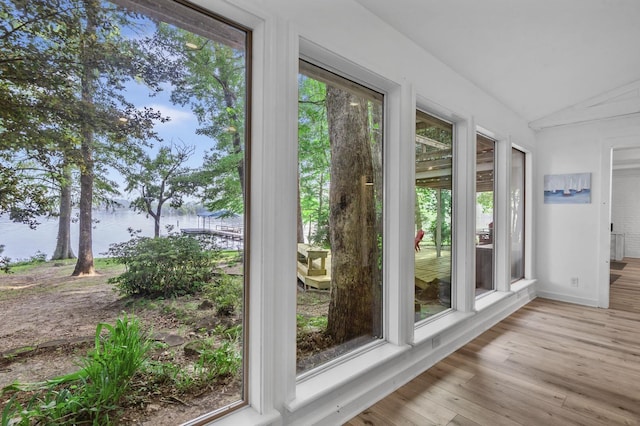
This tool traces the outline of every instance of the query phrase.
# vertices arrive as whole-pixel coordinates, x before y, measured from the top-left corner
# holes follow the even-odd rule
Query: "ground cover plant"
[[[76,411],[66,412],[70,419],[77,415],[90,416],[83,407],[100,402],[101,408],[90,415],[102,416],[99,424],[107,424],[106,420],[118,425],[151,424],[159,426],[181,424],[217,407],[239,400],[241,395],[243,329],[242,316],[242,276],[234,273],[243,260],[239,252],[231,250],[219,253],[215,276],[196,293],[170,297],[129,296],[120,294],[108,280],[123,273],[125,266],[106,259],[96,259],[96,268],[100,274],[89,277],[70,277],[74,261],[24,262],[10,274],[0,273],[0,322],[3,326],[0,335],[0,389],[10,386],[0,397],[0,413],[4,413],[3,426],[13,419],[20,424],[59,424],[65,424],[63,410],[70,410],[73,404]],[[86,367],[85,360],[94,360],[97,324],[101,324],[102,344],[111,327],[116,327],[125,317],[130,324],[134,317],[141,337],[152,341],[136,371],[129,379],[127,391],[118,397],[118,404],[97,398],[94,393],[81,390],[88,378],[48,385],[42,383],[48,379],[74,374]],[[299,351],[301,359],[313,354],[324,327],[329,297],[327,292],[299,290],[299,337],[310,343],[307,350]],[[40,388],[23,389],[10,387],[16,383],[41,383]],[[29,423],[19,413],[26,410],[31,416]],[[83,417],[90,424],[94,421],[89,417]],[[49,420],[58,416],[57,423]]]
[[[81,368],[75,372],[36,383],[22,383],[16,382],[2,389],[2,393],[13,395],[2,411],[2,425],[56,424],[61,425],[90,424],[103,425],[112,423],[111,414],[119,409],[122,397],[128,393],[131,379],[139,371],[146,359],[151,343],[142,332],[138,320],[125,315],[117,320],[115,325],[101,323],[96,327],[94,348],[80,362]],[[19,399],[21,392],[27,392],[28,400],[22,404]],[[108,331],[105,337],[102,330]]]
[[[242,276],[228,277],[222,269],[215,268],[216,274],[195,293],[171,297],[128,296],[119,294],[107,280],[122,274],[126,269],[113,261],[96,259],[99,275],[88,277],[70,277],[73,261],[24,262],[10,274],[0,274],[0,321],[3,325],[0,337],[0,389],[5,389],[0,396],[0,413],[5,413],[2,425],[13,424],[100,424],[136,424],[140,419],[159,425],[179,424],[241,398],[242,346],[242,292],[238,293],[236,288],[242,288]],[[103,355],[121,356],[126,354],[113,349],[96,351],[90,348],[96,335],[96,325],[100,323],[99,335],[111,334],[111,328],[119,336],[123,318],[135,318],[140,336],[152,341],[142,363],[127,361],[120,363],[105,360]],[[125,369],[118,367],[116,372],[92,367],[104,364],[113,365],[131,365],[136,367],[133,375],[127,374],[129,386],[116,386],[123,392],[110,398],[99,397],[94,387],[108,389],[100,382]],[[226,265],[236,266],[241,259],[237,250],[219,254]],[[227,295],[219,300],[231,301],[232,310],[225,308],[226,316],[218,315],[215,294]],[[40,383],[31,387],[17,386],[16,383]],[[130,348],[134,343],[130,341],[119,346]],[[66,378],[48,383],[48,378]],[[231,284],[233,291],[225,288]]]

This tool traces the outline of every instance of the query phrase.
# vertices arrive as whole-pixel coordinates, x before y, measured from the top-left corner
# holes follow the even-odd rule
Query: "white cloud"
[[[159,111],[162,117],[168,117],[170,118],[169,122],[163,123],[164,126],[171,125],[178,125],[193,120],[194,118],[193,114],[190,111],[173,107],[169,105],[156,104],[146,105],[156,111]]]

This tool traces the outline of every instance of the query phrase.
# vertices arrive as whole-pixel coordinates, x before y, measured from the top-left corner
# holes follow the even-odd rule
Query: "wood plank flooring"
[[[640,259],[636,258],[625,258],[621,261],[627,264],[621,269],[617,269],[611,268],[611,274],[620,276],[613,281],[610,287],[610,308],[640,313]]]
[[[368,425],[593,425],[640,425],[640,310],[636,313],[613,309],[606,310],[541,299],[536,299],[412,381],[349,421],[347,426]]]

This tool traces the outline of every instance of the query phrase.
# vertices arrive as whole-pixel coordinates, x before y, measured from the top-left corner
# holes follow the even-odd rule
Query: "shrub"
[[[155,297],[159,296],[170,297],[196,293],[202,288],[203,284],[211,280],[214,266],[218,251],[205,249],[198,240],[188,236],[178,235],[171,235],[166,237],[150,238],[137,236],[126,242],[111,245],[108,254],[115,261],[125,265],[126,271],[117,277],[111,278],[107,281],[115,284],[121,294],[150,296]]]
[[[206,297],[213,301],[216,307],[217,314],[221,316],[229,316],[234,313],[237,309],[241,307],[243,291],[243,284],[242,277],[231,276],[226,274],[221,274],[214,282],[209,284],[205,289]]]
[[[224,341],[220,347],[216,349],[206,349],[201,351],[199,359],[196,368],[201,368],[207,371],[210,379],[214,378],[234,376],[238,373],[241,367],[242,363],[241,355],[233,342],[228,341]]]
[[[10,266],[11,259],[5,256],[1,256],[4,250],[4,245],[0,245],[0,271],[1,271],[5,273],[10,273],[9,264]]]

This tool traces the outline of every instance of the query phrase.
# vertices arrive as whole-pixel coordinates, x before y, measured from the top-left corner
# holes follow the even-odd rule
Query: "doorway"
[[[637,190],[640,183],[640,147],[612,149],[611,188],[611,216],[609,290],[609,308],[636,312],[640,312],[640,213],[640,195]]]

